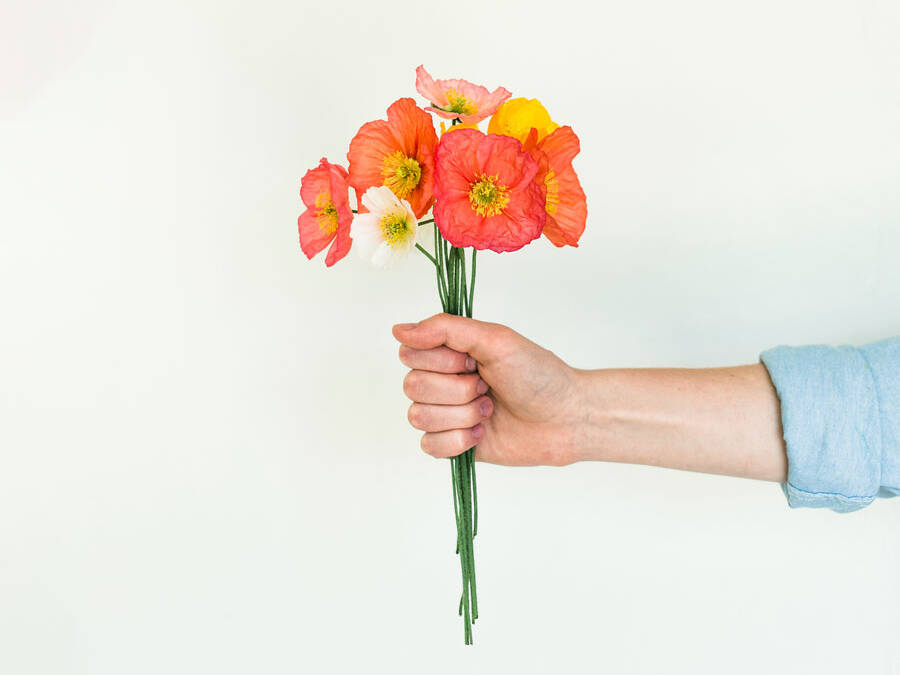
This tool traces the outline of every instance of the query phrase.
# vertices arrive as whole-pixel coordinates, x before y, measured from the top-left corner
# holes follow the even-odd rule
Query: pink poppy
[[[418,93],[431,102],[432,106],[424,108],[446,119],[458,119],[467,124],[476,124],[494,113],[501,104],[511,96],[511,92],[502,87],[498,87],[492,93],[483,87],[461,79],[434,80],[421,64],[416,70],[416,89]]]

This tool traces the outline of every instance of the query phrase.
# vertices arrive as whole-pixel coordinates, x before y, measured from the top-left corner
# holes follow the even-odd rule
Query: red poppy
[[[435,153],[435,221],[445,239],[455,246],[472,246],[477,249],[489,249],[499,252],[516,250],[540,236],[546,220],[545,189],[536,179],[540,166],[515,138],[499,135],[488,135],[473,129],[460,129],[442,136]]]
[[[353,218],[348,199],[349,188],[348,181],[348,172],[341,166],[329,163],[326,158],[322,158],[318,167],[308,170],[301,180],[300,196],[307,209],[298,217],[298,227],[301,249],[310,260],[333,241],[325,260],[326,266],[330,266],[348,254],[351,246],[350,227]]]

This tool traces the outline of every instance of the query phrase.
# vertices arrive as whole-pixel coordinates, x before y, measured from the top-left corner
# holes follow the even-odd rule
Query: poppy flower
[[[353,216],[348,199],[349,188],[348,181],[348,172],[341,166],[329,163],[326,158],[321,158],[319,166],[307,171],[301,180],[300,195],[303,203],[307,208],[298,218],[299,239],[302,251],[310,259],[332,243],[325,260],[326,266],[331,266],[348,254],[351,246],[350,227]]]
[[[537,128],[539,141],[559,127],[551,118],[548,112],[541,102],[536,99],[515,98],[507,101],[497,109],[488,124],[488,133],[505,135],[513,137],[524,143],[529,135],[531,128]]]
[[[460,79],[434,80],[421,64],[416,70],[416,89],[419,94],[431,102],[432,106],[424,108],[446,119],[460,119],[463,123],[475,124],[493,114],[499,105],[511,96],[511,92],[502,87],[498,87],[492,92],[482,86]]]
[[[361,195],[372,186],[388,186],[397,197],[408,201],[417,217],[423,216],[432,206],[434,199],[433,191],[434,149],[437,139],[431,117],[410,98],[400,98],[387,109],[387,121],[377,120],[364,124],[351,141],[348,154],[350,183],[357,195],[357,200],[361,205]]]
[[[463,129],[443,135],[437,147],[435,158],[435,222],[446,240],[458,247],[472,246],[477,249],[489,249],[499,252],[516,250],[540,236],[546,220],[544,184],[536,179],[540,165],[515,139],[500,135],[487,135],[477,130]]]
[[[390,267],[408,254],[423,235],[432,230],[431,226],[419,227],[418,221],[408,201],[399,198],[386,186],[370,187],[363,195],[361,202],[368,211],[354,217],[351,228],[351,233],[355,247],[362,257],[369,259],[375,265],[381,267]]]
[[[579,140],[570,126],[564,126],[557,129],[538,142],[538,131],[533,128],[523,147],[537,160],[542,169],[537,178],[544,184],[546,195],[545,209],[548,215],[542,232],[557,247],[568,245],[577,247],[579,239],[585,228],[587,214],[586,197],[571,163],[580,150]]]

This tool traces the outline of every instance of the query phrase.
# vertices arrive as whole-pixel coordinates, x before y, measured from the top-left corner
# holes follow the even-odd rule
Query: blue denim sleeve
[[[900,340],[899,336],[860,347],[815,345],[798,347],[780,346],[764,351],[759,357],[767,369],[778,394],[788,462],[787,482],[781,485],[791,507],[826,507],[838,512],[849,512],[865,507],[877,498],[900,495]]]

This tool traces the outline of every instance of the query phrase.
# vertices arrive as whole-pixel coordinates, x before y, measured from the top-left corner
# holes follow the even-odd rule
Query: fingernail
[[[480,412],[483,417],[487,417],[491,410],[491,403],[487,398],[481,402],[480,407]]]
[[[403,323],[399,324],[396,324],[395,328],[402,330],[409,330],[417,326],[419,324],[415,323]]]
[[[470,357],[467,357],[465,364],[466,369],[469,371],[474,371],[476,368],[476,363],[474,359]]]
[[[479,380],[476,386],[476,391],[480,394],[484,394],[488,391],[488,387],[487,383],[480,379]]]
[[[474,439],[478,440],[482,438],[484,434],[484,427],[481,423],[472,428],[472,435]]]

